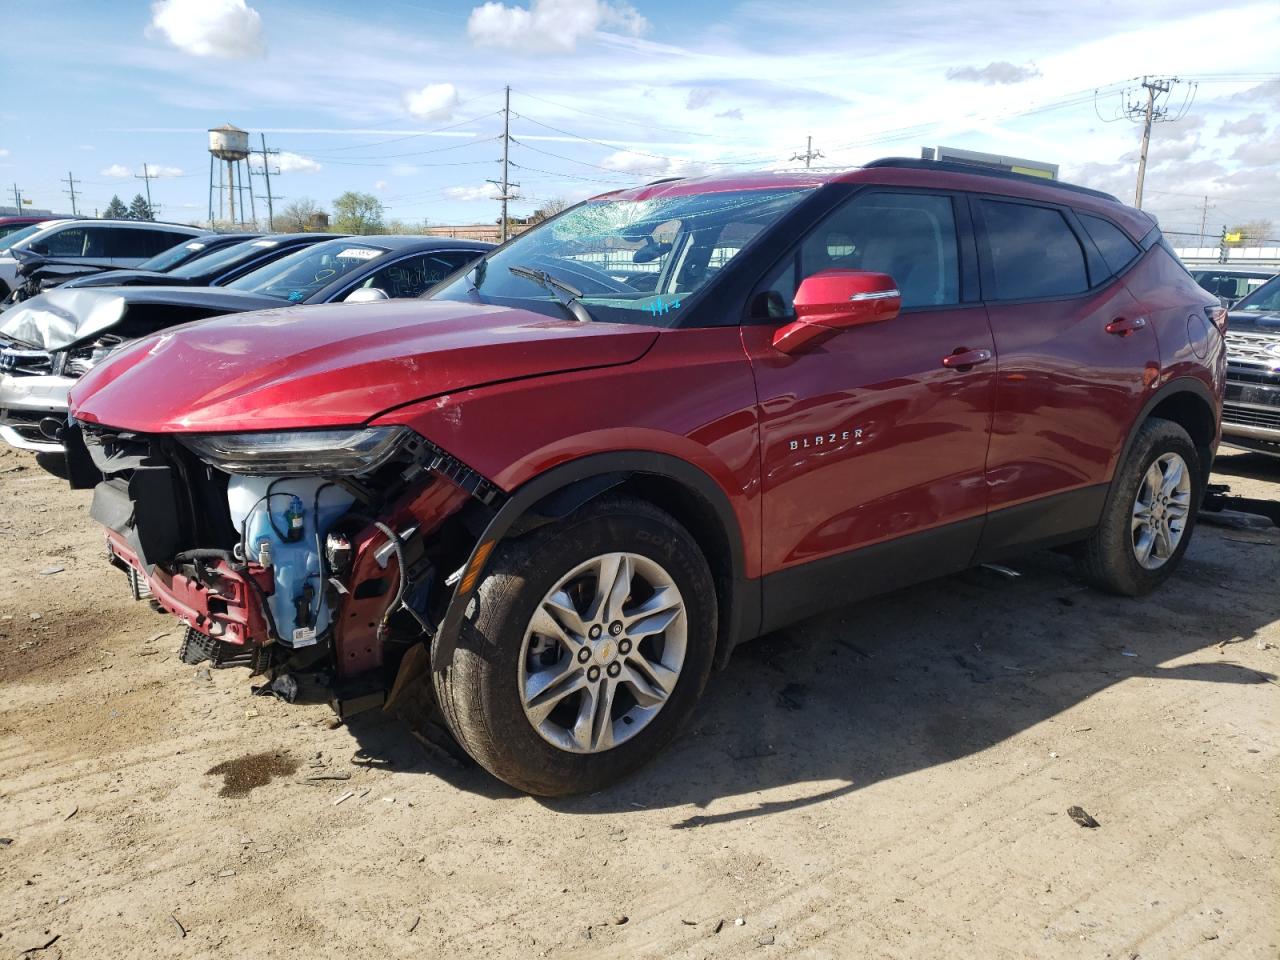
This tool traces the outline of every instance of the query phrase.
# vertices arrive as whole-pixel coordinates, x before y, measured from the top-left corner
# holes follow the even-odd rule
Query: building
[[[1011,172],[1055,180],[1059,179],[1059,168],[1056,164],[941,146],[921,148],[921,158],[927,160],[950,161],[968,163]]]

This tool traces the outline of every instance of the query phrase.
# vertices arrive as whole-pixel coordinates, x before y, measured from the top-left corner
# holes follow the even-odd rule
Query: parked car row
[[[31,223],[0,238],[0,300],[8,301],[19,284],[18,276],[22,254],[29,254],[37,258],[52,258],[64,261],[75,261],[92,269],[108,269],[135,266],[183,241],[198,237],[209,232],[193,226],[130,220],[76,219],[56,219]]]
[[[16,447],[43,453],[62,453],[60,434],[66,422],[68,389],[123,342],[189,321],[289,304],[416,297],[490,248],[488,243],[432,237],[347,237],[331,234],[289,234],[249,239],[203,251],[196,257],[167,270],[107,271],[73,280],[15,305],[0,316],[0,438]]]
[[[1189,267],[1191,274],[1202,287],[1219,298],[1226,307],[1230,308],[1280,272],[1273,268],[1261,267],[1243,267],[1231,265],[1216,265],[1212,267]]]
[[[1229,314],[1229,329],[1227,337],[1227,378],[1223,417],[1223,439],[1232,445],[1280,456],[1280,277],[1274,277],[1235,304]]]
[[[251,665],[278,698],[329,700],[342,717],[423,697],[465,750],[498,778],[540,795],[595,790],[634,770],[671,740],[736,644],[836,605],[1044,545],[1070,551],[1090,584],[1129,597],[1152,591],[1175,571],[1191,538],[1222,424],[1226,310],[1187,273],[1150,216],[1100,192],[959,163],[886,159],[849,172],[794,171],[661,181],[584,201],[489,252],[456,241],[359,237],[323,240],[217,288],[120,286],[52,290],[15,307],[5,322],[7,383],[49,381],[70,394],[70,421],[53,423],[74,486],[94,489],[91,515],[105,526],[109,556],[132,590],[185,624],[184,661]],[[203,311],[224,314],[173,328]]]

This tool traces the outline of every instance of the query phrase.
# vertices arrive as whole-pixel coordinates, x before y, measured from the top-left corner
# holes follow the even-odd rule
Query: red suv
[[[1141,595],[1169,577],[1186,550],[1218,438],[1224,371],[1223,311],[1180,265],[1149,216],[1093,190],[950,163],[887,159],[850,172],[765,173],[661,182],[594,198],[521,235],[417,301],[286,308],[203,321],[129,343],[82,379],[72,394],[72,476],[97,480],[91,514],[108,527],[108,551],[134,589],[187,623],[186,659],[250,662],[280,697],[328,697],[342,716],[428,690],[460,745],[499,779],[539,795],[593,790],[631,771],[667,743],[735,644],[836,605],[1042,545],[1071,547],[1087,580],[1116,594]]]

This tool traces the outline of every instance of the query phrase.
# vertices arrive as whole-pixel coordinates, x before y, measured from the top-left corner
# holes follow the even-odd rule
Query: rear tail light
[[[1211,324],[1217,328],[1224,336],[1227,330],[1228,320],[1227,310],[1222,305],[1204,306],[1205,314]]]

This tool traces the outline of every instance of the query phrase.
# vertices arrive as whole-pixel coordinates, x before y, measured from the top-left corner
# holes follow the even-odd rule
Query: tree
[[[130,203],[126,215],[128,219],[153,221],[155,219],[153,211],[142,194],[137,194]]]
[[[533,212],[529,219],[529,224],[537,224],[565,210],[569,205],[567,201],[562,198],[552,198],[547,201],[540,207]]]
[[[285,232],[304,232],[310,230],[314,216],[325,213],[313,199],[306,197],[301,197],[287,204],[274,213],[274,224],[276,229]]]
[[[1229,245],[1258,246],[1264,241],[1272,240],[1276,234],[1271,220],[1256,220],[1235,225],[1227,230],[1228,240]]]
[[[129,215],[129,210],[117,195],[113,195],[109,203],[103,212],[103,217],[107,219],[126,219]]]
[[[355,234],[375,234],[384,232],[383,204],[372,194],[347,191],[333,201],[333,227],[336,231]]]

